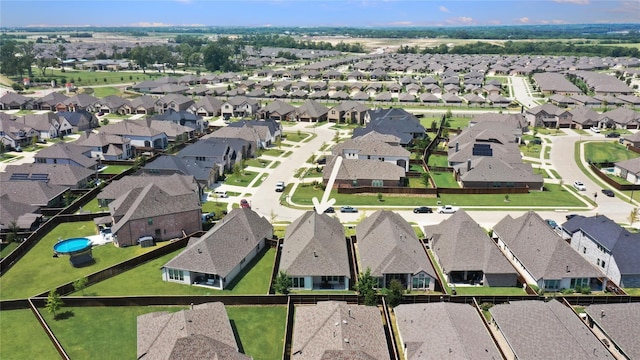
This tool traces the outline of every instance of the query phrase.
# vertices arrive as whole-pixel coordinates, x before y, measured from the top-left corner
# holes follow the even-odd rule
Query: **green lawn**
[[[65,69],[65,73],[58,69],[47,69],[45,77],[35,76],[41,78],[48,82],[54,78],[58,83],[63,85],[67,82],[73,82],[77,87],[124,83],[137,82],[154,79],[170,75],[166,73],[150,72],[146,74],[137,72],[126,72],[92,71],[71,70]]]
[[[238,342],[239,348],[246,354],[256,360],[273,360],[282,358],[283,350],[287,308],[283,306],[227,306],[226,310],[232,326],[237,332]]]
[[[526,292],[520,287],[499,287],[477,286],[465,286],[461,287],[456,287],[456,291],[458,295],[466,295],[489,296],[493,295],[497,296],[518,295],[526,295]]]
[[[213,200],[215,201],[208,201],[203,203],[202,206],[202,212],[205,213],[213,212],[216,214],[216,218],[222,217],[222,215],[223,211],[227,210],[227,207],[228,203],[226,202],[221,201],[217,201]]]
[[[71,359],[135,359],[137,352],[137,316],[153,312],[166,311],[173,312],[185,309],[185,307],[153,306],[144,307],[124,306],[116,307],[76,307],[62,308],[60,313],[68,318],[53,320],[53,316],[44,309],[39,309],[50,327]]]
[[[523,156],[537,158],[541,157],[540,156],[540,152],[542,148],[542,146],[536,144],[530,143],[526,145],[522,145],[519,147],[521,152],[522,152]]]
[[[456,180],[451,172],[431,172],[432,179],[436,184],[436,186],[444,188],[460,188],[460,186]]]
[[[31,311],[27,309],[20,310],[6,310],[0,312],[0,345],[0,358],[8,360],[11,359],[55,359],[60,357],[51,342]]]
[[[241,186],[248,186],[259,173],[246,170],[238,176],[231,174],[226,175],[225,183],[230,185]]]
[[[624,291],[631,296],[640,296],[640,288],[624,288]]]
[[[442,271],[440,267],[435,259],[435,257],[431,250],[430,249],[426,251],[428,255],[434,265],[435,269],[437,272],[439,276],[443,281],[444,292],[448,294],[452,293],[451,292],[451,289],[449,287],[447,282],[447,278]]]
[[[409,186],[412,188],[427,188],[427,186],[425,186],[424,181],[422,178],[418,178],[412,177],[407,179],[409,180]]]
[[[308,137],[312,134],[310,134],[305,132],[284,132],[284,135],[287,141],[294,142],[299,142],[303,141]]]
[[[251,158],[253,159],[248,159],[243,162],[245,166],[249,166],[261,168],[266,168],[271,162],[271,160],[267,160],[256,158]]]
[[[589,161],[597,163],[602,162],[616,162],[636,158],[640,156],[640,154],[627,150],[626,147],[618,143],[618,141],[612,141],[610,142],[588,142],[584,144],[584,157]]]
[[[470,122],[471,118],[461,117],[455,117],[455,116],[448,120],[448,127],[454,129],[463,129],[467,128]],[[446,120],[445,123],[446,125]]]
[[[425,173],[425,171],[422,165],[416,164],[412,164],[411,163],[409,171],[414,171],[422,173]]]
[[[536,174],[544,176],[542,177],[545,178],[550,178],[550,177],[546,170],[539,168],[533,167],[533,173]]]
[[[428,163],[427,163],[429,167],[433,166],[440,167],[448,167],[449,165],[448,160],[448,156],[446,155],[433,155],[433,154],[429,156]]]
[[[144,248],[136,247],[118,248],[111,244],[100,246],[93,248],[93,256],[96,262],[88,267],[74,268],[69,262],[67,256],[53,257],[53,246],[58,240],[72,237],[94,235],[98,233],[93,221],[60,224],[39,242],[7,272],[0,279],[0,299],[13,299],[30,297],[79,278],[154,249],[156,247]]]
[[[249,264],[226,290],[218,290],[202,287],[163,281],[161,273],[162,266],[180,253],[182,249],[176,251],[148,262],[133,269],[86,288],[83,294],[93,296],[110,296],[155,295],[209,295],[232,294],[267,294],[276,250],[271,248],[262,253]],[[75,293],[76,296],[83,293]]]
[[[101,98],[113,95],[117,95],[122,96],[122,94],[120,90],[114,87],[96,87],[95,89],[94,87],[94,92],[92,95],[96,97]]]
[[[12,243],[0,244],[0,258],[4,258],[5,257],[13,251],[18,245],[18,243],[14,242],[10,242]]]
[[[106,174],[112,174],[116,175],[130,169],[133,166],[127,165],[106,165],[105,168],[100,171],[101,173]]]
[[[262,152],[262,155],[266,155],[276,157],[278,157],[285,153],[285,151],[276,149],[274,148],[269,148],[271,149],[267,149]]]
[[[101,212],[107,212],[109,211],[108,207],[101,207],[100,208],[99,203],[97,198],[93,198],[93,199],[83,206],[82,207],[82,212],[87,211],[92,213]]]

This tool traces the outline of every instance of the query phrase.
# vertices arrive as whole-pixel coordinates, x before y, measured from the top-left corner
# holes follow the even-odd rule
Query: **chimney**
[[[455,145],[455,152],[458,152],[459,150],[459,142],[456,142]]]
[[[470,171],[472,167],[471,166],[471,159],[468,159],[467,162],[467,172]]]

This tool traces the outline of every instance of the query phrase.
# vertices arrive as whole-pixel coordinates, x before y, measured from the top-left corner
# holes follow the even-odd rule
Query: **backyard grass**
[[[410,188],[427,188],[427,185],[426,187],[422,178],[418,178],[413,177],[409,178],[408,179]]]
[[[451,172],[431,172],[431,176],[436,185],[436,186],[444,188],[460,188],[460,186],[456,180]]]
[[[100,173],[107,174],[112,174],[116,175],[128,170],[133,166],[129,165],[107,165],[102,169],[101,168]]]
[[[467,128],[470,122],[471,118],[461,117],[455,117],[455,116],[450,119],[445,121],[445,126],[446,126],[448,122],[448,126],[447,127],[454,129],[463,129]]]
[[[97,87],[92,89],[94,90],[93,96],[99,98],[101,98],[113,95],[122,95],[120,90],[114,87]]]
[[[533,169],[533,173],[536,174],[544,176],[542,177],[545,178],[551,178],[545,169],[537,168],[534,167]]]
[[[5,359],[54,359],[60,357],[42,328],[29,308],[20,310],[5,310],[0,312],[2,326],[0,326],[0,358]]]
[[[225,290],[218,290],[205,287],[186,285],[162,280],[161,267],[183,251],[183,249],[177,250],[171,253],[150,261],[133,269],[88,287],[82,292],[73,293],[77,296],[84,294],[91,296],[123,296],[146,295],[196,295],[267,294],[275,255],[275,249],[270,248],[255,257]]]
[[[425,171],[422,165],[418,164],[411,164],[409,170],[412,171],[423,173],[425,172]]]
[[[101,207],[100,208],[99,203],[97,198],[93,198],[93,199],[83,206],[82,205],[81,211],[84,212],[96,213],[99,212],[107,212],[109,211],[108,207]]]
[[[82,277],[154,249],[154,247],[146,248],[134,247],[118,248],[111,244],[104,245],[93,248],[94,264],[80,268],[74,268],[69,262],[67,256],[53,257],[53,246],[58,240],[73,237],[93,235],[97,234],[97,229],[93,221],[86,221],[60,224],[35,245],[31,250],[0,278],[0,299],[13,299],[30,297],[44,292],[52,288]]]
[[[0,244],[0,258],[4,258],[5,257],[13,251],[18,245],[19,244],[15,242],[12,242],[8,243],[4,243]]]
[[[448,285],[447,282],[447,278],[442,271],[435,258],[432,252],[430,249],[426,251],[428,255],[431,260],[432,264],[434,264],[434,267],[438,274],[440,278],[443,281],[442,286],[445,288],[443,289],[446,294],[451,294],[451,290]]]
[[[640,288],[624,288],[624,291],[631,296],[640,296]]]
[[[542,147],[541,145],[530,143],[526,144],[528,145],[522,145],[519,147],[521,152],[522,152],[523,156],[528,157],[539,158]]]
[[[520,287],[500,287],[478,286],[459,286],[455,288],[458,295],[466,295],[489,296],[493,295],[498,296],[519,295],[526,295],[526,292]]]
[[[208,201],[203,203],[202,206],[202,213],[208,213],[213,212],[217,215],[215,216],[218,217],[222,215],[223,211],[227,210],[228,202],[218,201],[213,200],[215,201]]]
[[[226,306],[228,316],[232,326],[237,333],[238,346],[241,351],[255,360],[266,360],[281,359],[283,351],[287,308],[283,306]]]
[[[448,167],[449,165],[448,160],[448,156],[446,155],[437,155],[431,154],[428,159],[427,165],[430,167],[434,166],[437,167]]]
[[[241,186],[248,186],[255,177],[259,175],[259,173],[250,171],[243,171],[239,176],[232,174],[227,174],[226,176],[225,183],[230,185]]]
[[[116,307],[62,307],[60,313],[68,318],[54,320],[52,315],[43,308],[39,310],[71,359],[135,359],[137,355],[137,316],[148,313],[164,311],[173,312],[185,309],[185,307],[153,306],[138,307],[134,306],[120,306]]]
[[[586,142],[584,145],[584,156],[586,160],[594,163],[609,162],[616,162],[636,158],[640,156],[640,154],[627,150],[625,146],[621,145],[618,141],[612,141],[610,142]]]

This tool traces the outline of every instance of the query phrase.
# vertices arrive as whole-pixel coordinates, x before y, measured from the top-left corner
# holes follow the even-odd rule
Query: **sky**
[[[640,23],[640,0],[495,0],[263,0],[108,0],[78,0],[74,1],[52,0],[0,0],[0,27],[53,26],[282,26],[352,26],[356,27],[409,26],[458,26],[614,23]]]

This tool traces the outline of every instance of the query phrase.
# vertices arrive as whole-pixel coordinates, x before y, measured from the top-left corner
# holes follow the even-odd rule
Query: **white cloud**
[[[174,24],[169,24],[158,22],[137,22],[139,23],[134,23],[129,25],[129,26],[140,27],[157,27],[174,26]]]
[[[439,9],[441,12],[448,13],[450,12],[450,10],[444,6],[439,6]]]
[[[525,23],[525,24],[530,22],[530,19],[527,17],[521,17],[523,18],[519,18],[518,21],[521,23]]]
[[[392,22],[388,24],[391,26],[412,26],[416,24],[410,21],[398,21],[396,22]]]
[[[447,24],[452,25],[469,25],[474,23],[474,19],[470,17],[466,17],[462,16],[462,17],[451,18],[446,20]]]

